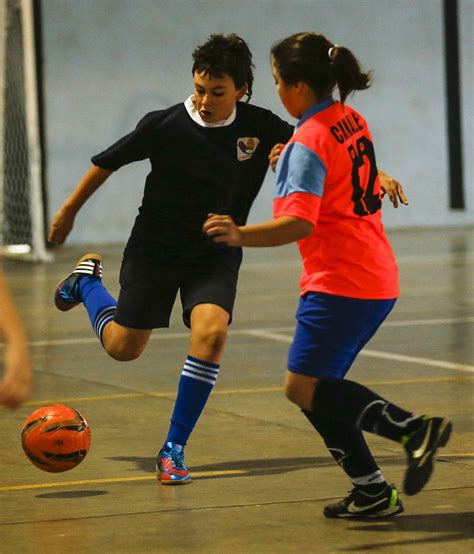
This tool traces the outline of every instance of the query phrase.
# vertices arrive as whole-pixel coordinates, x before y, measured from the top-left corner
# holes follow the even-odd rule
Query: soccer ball
[[[33,465],[46,472],[62,472],[72,469],[82,462],[89,450],[91,438],[90,429],[86,421],[79,412],[68,406],[59,404],[50,406],[41,407],[30,414],[24,423],[21,434],[22,446],[26,455]]]

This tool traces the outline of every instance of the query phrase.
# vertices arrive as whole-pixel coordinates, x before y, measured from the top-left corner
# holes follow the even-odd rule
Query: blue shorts
[[[350,368],[356,356],[372,337],[393,308],[397,299],[383,300],[365,300],[314,292],[310,292],[302,296],[296,313],[297,325],[288,357],[288,369],[292,372],[312,377],[320,377],[343,378]]]

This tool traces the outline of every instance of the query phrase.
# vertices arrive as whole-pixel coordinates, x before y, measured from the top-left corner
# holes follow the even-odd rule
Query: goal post
[[[39,115],[37,69],[35,40],[34,0],[0,0],[0,216],[0,254],[36,261],[46,261],[52,258],[46,249],[42,173],[41,139]]]

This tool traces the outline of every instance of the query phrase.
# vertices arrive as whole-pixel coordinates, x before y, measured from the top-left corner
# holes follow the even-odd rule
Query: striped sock
[[[366,486],[382,484],[386,482],[381,471],[378,470],[368,475],[362,476],[355,478],[350,479],[355,486]]]
[[[188,355],[184,365],[178,387],[178,392],[168,434],[164,444],[171,442],[184,446],[193,430],[207,402],[208,398],[217,379],[220,365],[198,359]]]
[[[116,310],[116,301],[110,294],[99,279],[85,276],[80,279],[79,284],[80,294],[89,316],[93,328],[102,344],[102,336],[106,325],[112,321]]]

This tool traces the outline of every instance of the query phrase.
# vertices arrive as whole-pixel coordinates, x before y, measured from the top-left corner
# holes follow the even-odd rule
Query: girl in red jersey
[[[289,352],[286,385],[286,396],[299,407],[322,437],[330,452],[352,481],[354,488],[345,499],[324,509],[325,517],[388,517],[404,511],[398,491],[386,482],[367,445],[362,432],[367,431],[404,444],[408,457],[408,468],[404,483],[405,493],[412,495],[418,493],[431,476],[436,450],[447,443],[452,427],[451,422],[439,417],[417,416],[389,402],[358,383],[343,379],[359,352],[375,333],[392,309],[399,294],[397,265],[381,221],[381,191],[372,139],[365,118],[343,103],[351,91],[368,89],[371,75],[362,71],[357,60],[349,49],[333,44],[324,35],[313,33],[297,33],[272,46],[272,70],[280,99],[290,115],[298,119],[294,135],[282,151],[277,164],[274,220],[255,225],[237,226],[230,217],[211,214],[203,230],[216,241],[233,246],[277,246],[297,241],[303,262],[301,293],[294,339]],[[407,203],[402,190],[398,189],[390,194]],[[335,101],[331,95],[337,85],[341,101]]]

